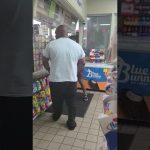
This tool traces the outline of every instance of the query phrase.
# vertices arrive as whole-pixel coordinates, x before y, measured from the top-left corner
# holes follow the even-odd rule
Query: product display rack
[[[107,76],[108,84],[106,86],[105,94],[103,96],[103,106],[104,112],[99,115],[99,119],[100,125],[102,129],[104,135],[106,139],[107,146],[109,150],[116,150],[117,148],[117,69],[116,71],[117,66],[115,64],[114,67],[108,77]],[[106,148],[106,144],[104,148],[105,150]]]
[[[43,78],[36,80],[33,81],[33,119],[34,119],[40,114],[46,110],[51,104],[51,97],[50,92],[49,83],[46,77],[44,78]]]
[[[48,31],[48,29],[45,25],[41,25],[35,24],[37,25],[33,25],[34,32],[33,33],[33,56],[34,64],[33,81],[33,120],[39,115],[44,112],[45,112],[46,109],[52,104],[51,99],[50,88],[48,78],[49,73],[45,70],[42,61],[42,55],[43,51],[48,43],[49,41],[49,39],[47,35]]]

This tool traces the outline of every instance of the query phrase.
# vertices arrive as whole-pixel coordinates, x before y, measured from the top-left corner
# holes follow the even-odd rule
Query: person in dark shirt
[[[0,0],[0,17],[1,21],[0,26],[0,50],[1,54],[0,55],[0,150],[27,150],[32,149],[32,72],[33,64],[32,60],[33,55],[32,50],[33,52],[32,43],[32,0]]]

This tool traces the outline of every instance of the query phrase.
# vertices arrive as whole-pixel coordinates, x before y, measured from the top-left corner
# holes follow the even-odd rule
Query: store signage
[[[55,1],[51,1],[50,6],[49,12],[49,16],[50,18],[54,18],[56,9],[56,2]]]
[[[150,95],[150,64],[149,62],[150,58],[150,54],[146,53],[141,53],[129,52],[121,51],[123,52],[119,52],[118,63],[118,90],[124,89],[128,89],[134,91],[134,92],[144,96],[149,95]]]
[[[85,80],[86,79],[87,80],[91,80],[97,82],[106,82],[107,79],[105,73],[105,69],[103,68],[89,67],[85,67],[83,72]]]
[[[64,13],[64,23],[70,26],[72,22],[70,21],[72,21],[71,18],[71,14],[66,11]]]

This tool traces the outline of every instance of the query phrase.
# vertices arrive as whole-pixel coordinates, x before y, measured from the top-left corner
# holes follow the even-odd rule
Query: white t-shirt
[[[82,48],[79,44],[72,40],[68,38],[63,37],[50,42],[47,46],[45,50],[43,52],[43,56],[50,59],[51,64],[50,67],[50,73],[49,80],[52,82],[63,82],[67,81],[76,82],[77,80],[77,64],[78,60],[84,58],[85,56],[85,54]]]

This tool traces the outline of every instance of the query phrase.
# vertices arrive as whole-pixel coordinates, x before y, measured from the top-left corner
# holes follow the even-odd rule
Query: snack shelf
[[[34,116],[33,115],[33,120],[35,120],[38,116],[42,114],[42,113],[43,112],[39,113]],[[48,107],[50,107],[52,104],[52,102],[50,102]],[[43,110],[44,113],[48,108],[45,108],[47,109]]]
[[[33,120],[42,113],[46,111],[52,103],[51,98],[50,88],[48,79],[45,77],[43,78],[41,78],[33,81],[33,94],[32,98],[33,104]]]
[[[39,71],[33,72],[33,78],[34,80],[46,77],[49,75],[49,72],[44,69]]]

